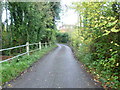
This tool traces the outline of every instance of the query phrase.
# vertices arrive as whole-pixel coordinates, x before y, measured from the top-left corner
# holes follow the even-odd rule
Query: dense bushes
[[[75,28],[75,30],[73,34],[72,33],[71,43],[74,48],[76,52],[77,57],[83,62],[84,62],[87,67],[89,68],[91,73],[95,74],[95,79],[100,80],[98,81],[102,82],[103,87],[117,88],[120,86],[120,77],[119,79],[120,71],[119,73],[120,69],[120,16],[119,18],[120,12],[119,13],[120,7],[120,3],[116,2],[85,2],[81,3],[76,3],[74,4],[74,8],[82,17],[81,22],[84,26],[85,27],[80,26],[78,30],[78,28]]]
[[[60,32],[56,34],[56,38],[58,42],[63,43],[67,43],[69,41],[69,37],[68,33],[60,33]]]
[[[3,5],[5,9],[9,12],[11,12],[8,14],[10,14],[7,20],[4,22],[3,22],[4,24],[2,24],[2,48],[14,47],[15,46],[22,45],[26,44],[26,42],[32,43],[36,43],[41,41],[42,43],[47,42],[54,42],[56,37],[55,38],[56,27],[55,20],[58,19],[59,19],[60,5],[60,3],[58,2],[23,2],[8,2],[4,3],[3,1]],[[20,48],[20,50],[15,50],[5,51],[1,54],[6,55],[15,55],[13,54],[19,52],[17,51],[23,52],[24,49]],[[5,28],[5,23],[6,23],[7,26]],[[5,7],[4,5],[5,3]]]

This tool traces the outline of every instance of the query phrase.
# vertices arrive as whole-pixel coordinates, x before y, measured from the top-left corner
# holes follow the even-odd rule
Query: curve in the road
[[[100,88],[100,86],[95,83],[92,79],[90,75],[83,69],[82,68],[82,64],[78,63],[77,60],[75,60],[74,56],[71,50],[68,46],[62,44],[58,44],[58,48],[51,52],[43,58],[38,61],[35,65],[34,64],[30,71],[19,77],[16,81],[12,82],[11,83],[12,87],[15,88]]]

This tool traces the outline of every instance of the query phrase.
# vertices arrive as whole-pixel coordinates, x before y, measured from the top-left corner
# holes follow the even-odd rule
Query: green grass
[[[2,73],[0,73],[1,74],[3,75],[1,75],[0,76],[2,76],[2,84],[1,82],[2,85],[6,82],[10,81],[18,76],[24,71],[28,68],[34,63],[37,61],[46,54],[56,47],[57,47],[57,45],[53,45],[53,46],[46,48],[43,49],[39,51],[39,50],[35,52],[28,56],[29,55],[25,55],[12,60],[10,61],[12,62],[5,62],[1,64],[0,63]]]
[[[93,54],[94,53],[86,52],[86,51],[84,46],[82,46],[78,48],[73,47],[73,51],[75,52],[75,55],[79,61],[83,63],[85,65],[87,72],[89,72],[93,75],[95,80],[96,80],[100,83],[101,83],[102,86],[106,89],[111,88],[116,89],[120,88],[120,81],[118,79],[119,77],[118,72],[114,71],[117,70],[112,66],[115,65],[113,60],[115,60],[114,56],[108,59],[109,60],[105,59],[99,59],[93,60],[92,56]],[[102,53],[98,54],[101,55],[101,54]]]

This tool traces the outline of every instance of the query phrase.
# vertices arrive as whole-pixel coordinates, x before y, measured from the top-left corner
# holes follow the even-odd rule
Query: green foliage
[[[93,73],[100,82],[102,82],[103,87],[106,88],[108,87],[118,89],[120,86],[120,77],[119,79],[120,71],[119,73],[120,69],[120,27],[119,22],[120,24],[120,17],[119,19],[120,11],[119,13],[120,7],[120,3],[118,2],[84,2],[80,3],[74,3],[74,7],[73,7],[83,18],[80,23],[83,23],[84,27],[81,26],[78,30],[78,28],[74,30],[74,32],[71,37],[71,44],[76,52],[77,57],[89,68],[91,73]]]
[[[3,5],[1,1],[0,2],[0,12],[4,11],[3,10]],[[2,13],[0,13],[0,14],[0,22],[2,19],[1,20]],[[1,22],[0,24],[0,29],[1,27]]]
[[[62,33],[58,32],[56,35],[56,38],[58,42],[63,43],[67,43],[69,41],[69,37],[68,33]]]
[[[22,72],[32,65],[34,63],[37,61],[47,53],[54,48],[58,46],[54,45],[52,47],[44,48],[42,50],[35,52],[29,56],[27,55],[22,56],[12,60],[13,61],[7,62],[3,62],[5,63],[0,64],[1,67],[2,65],[1,71],[2,71],[1,75],[2,73],[1,77],[2,75],[2,84],[4,84],[4,83],[9,81],[13,79],[21,74],[22,74]]]
[[[10,12],[10,18],[9,18],[11,22],[10,25],[9,24],[5,30],[3,26],[2,37],[2,48],[13,47],[18,45],[22,45],[27,43],[26,42],[32,43],[39,42],[41,41],[42,43],[47,42],[54,42],[56,37],[55,36],[56,29],[55,20],[58,19],[60,10],[60,3],[58,2],[7,2],[6,5],[7,5],[6,10],[9,10]],[[19,51],[24,51],[21,49],[19,50],[6,52],[6,51],[1,54],[5,55],[13,55]]]

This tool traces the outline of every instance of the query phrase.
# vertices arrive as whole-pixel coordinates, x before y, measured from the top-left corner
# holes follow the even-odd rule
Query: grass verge
[[[1,64],[1,71],[3,72],[0,73],[1,75],[0,76],[2,76],[2,83],[0,85],[4,85],[6,81],[7,82],[11,81],[11,80],[16,78],[18,76],[24,71],[28,68],[34,63],[37,61],[38,61],[38,59],[42,58],[42,57],[53,49],[57,47],[57,45],[52,45],[51,47],[45,48],[39,51],[37,51],[28,56],[29,55],[25,55],[12,60],[8,62],[5,62]]]
[[[113,73],[112,70],[116,71],[114,70],[115,69],[110,67],[109,69],[109,65],[103,66],[101,64],[100,60],[98,59],[99,60],[95,59],[97,60],[92,60],[92,54],[89,52],[86,53],[85,49],[84,51],[84,45],[82,48],[82,46],[78,48],[73,47],[71,46],[75,56],[85,67],[85,68],[87,71],[88,72],[93,76],[95,82],[96,82],[100,83],[103,87],[103,88],[107,90],[116,89],[116,90],[120,89],[120,83],[118,79],[119,77],[118,73]],[[112,66],[112,63],[111,64]]]

